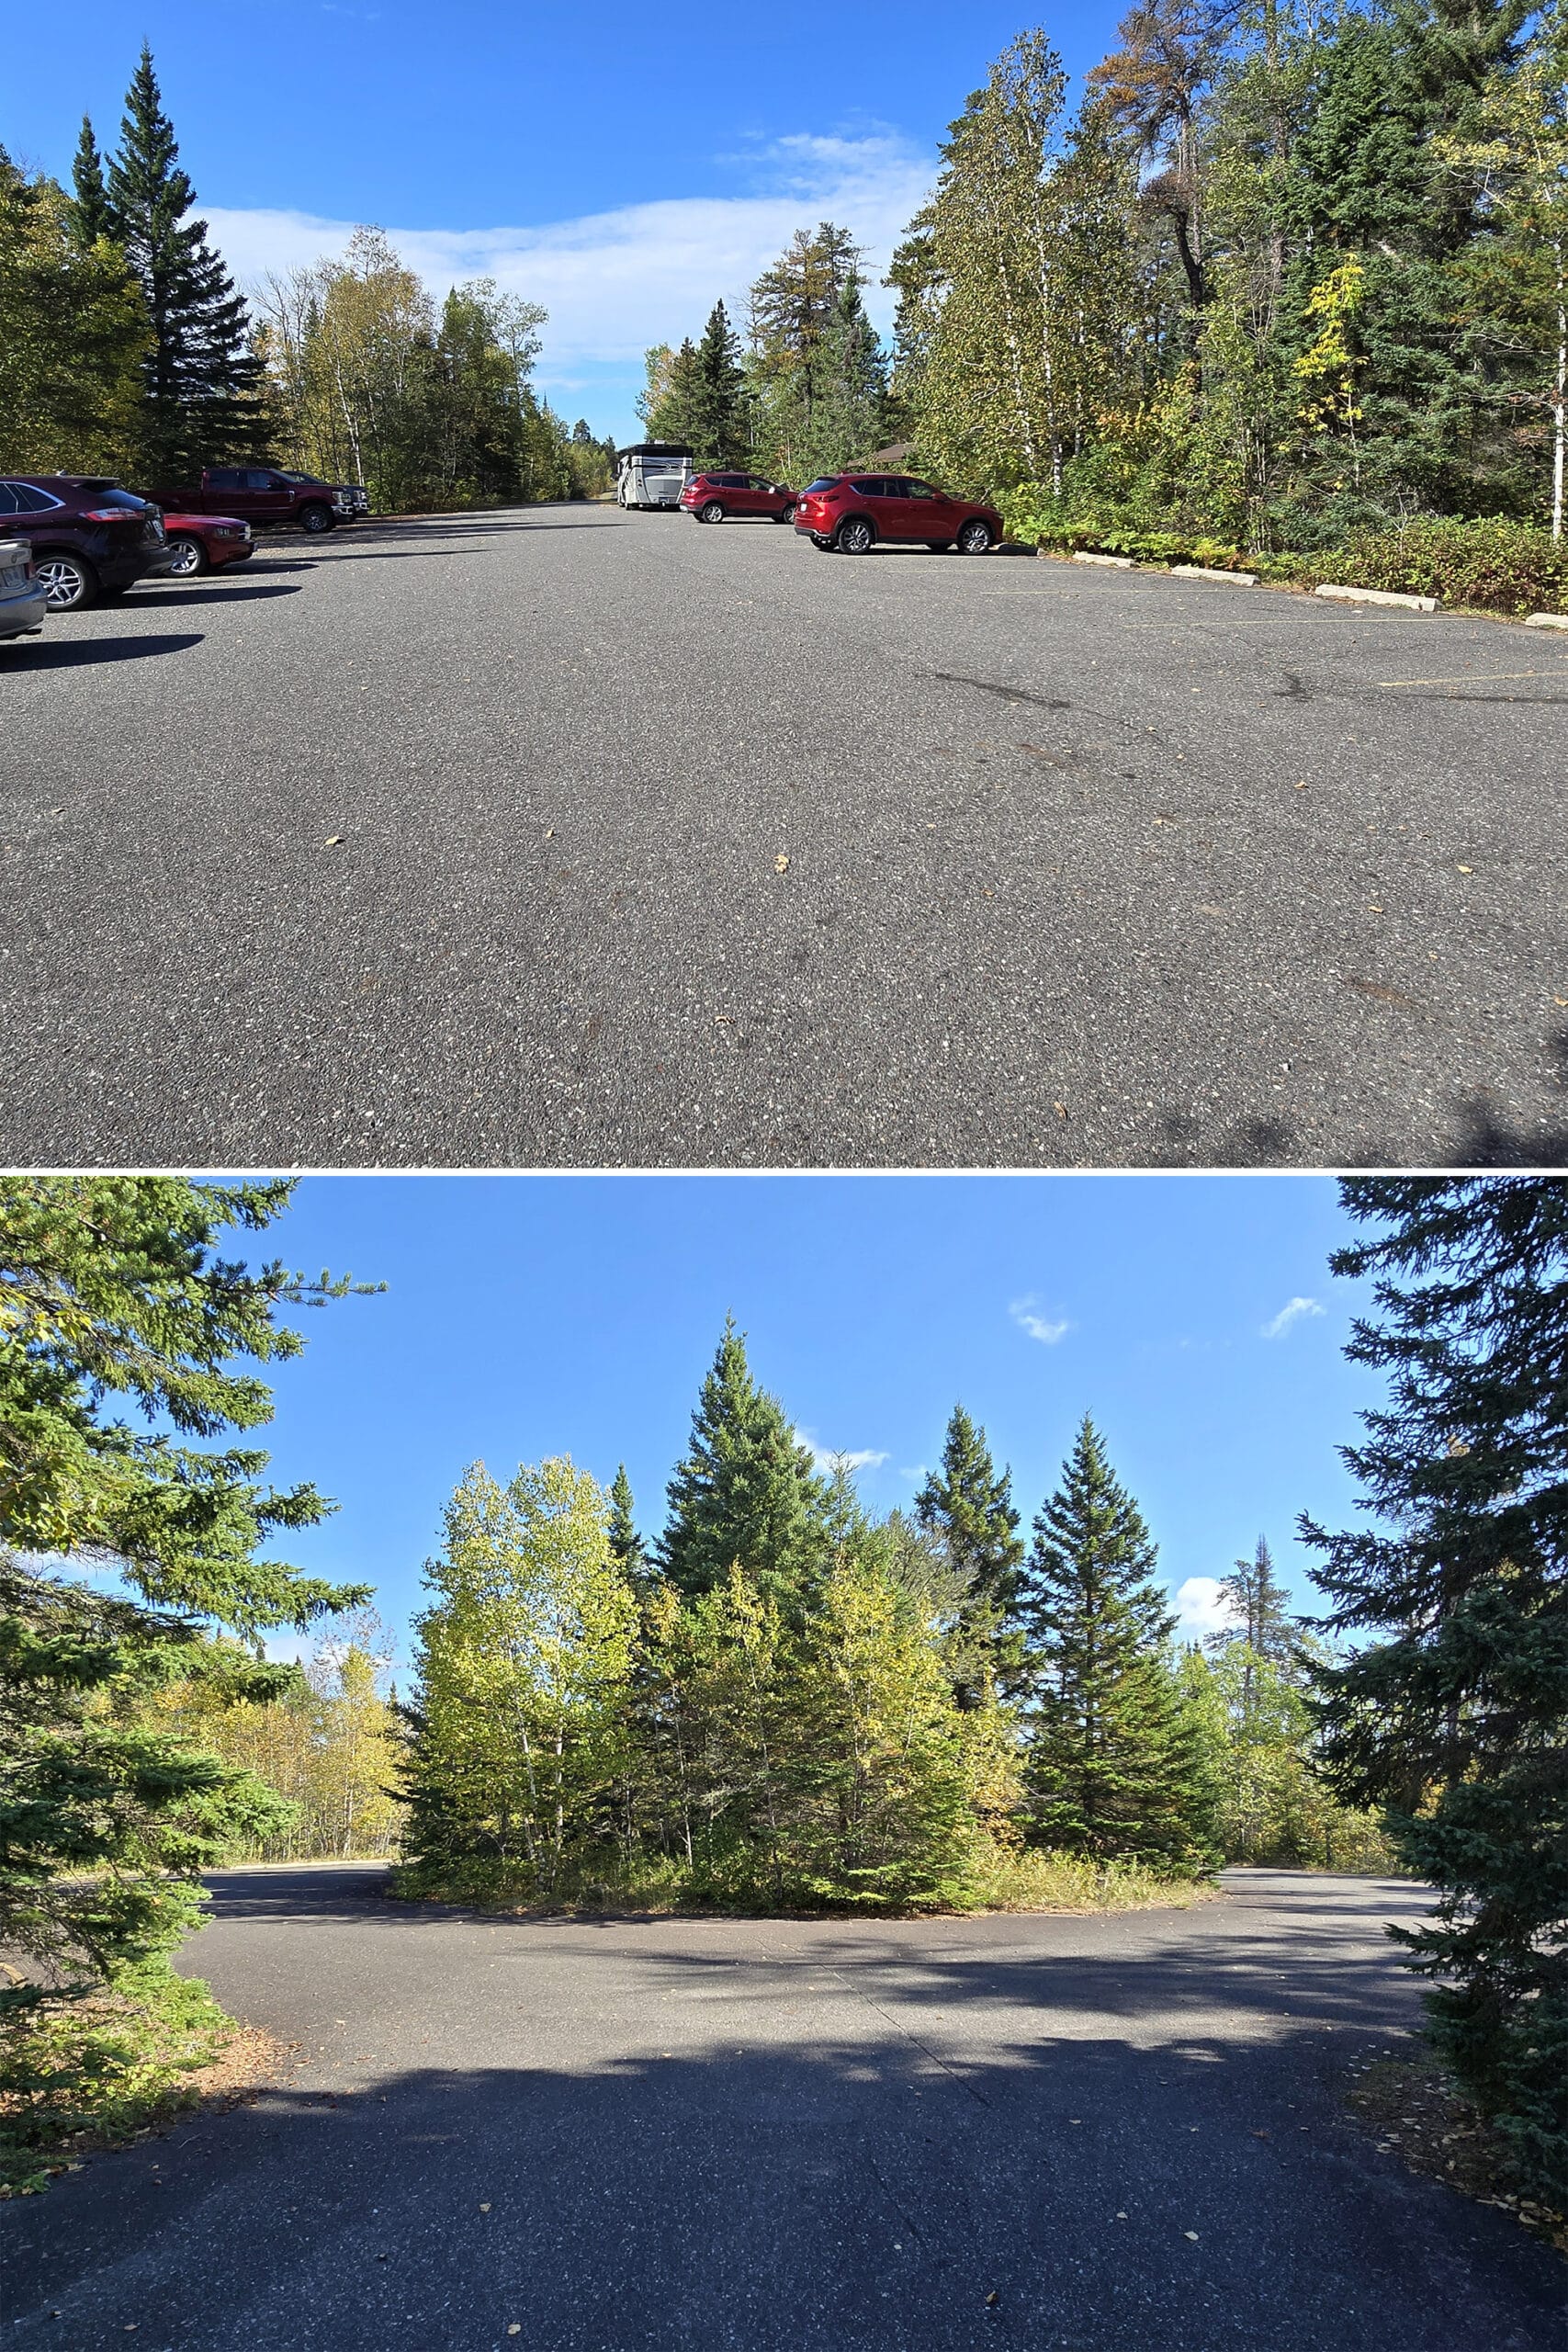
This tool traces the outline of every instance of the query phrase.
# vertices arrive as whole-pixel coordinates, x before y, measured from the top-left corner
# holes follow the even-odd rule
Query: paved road
[[[293,2081],[231,2114],[182,2125],[4,2211],[8,2345],[101,2352],[134,2329],[148,2352],[1562,2352],[1563,2269],[1500,2214],[1406,2174],[1344,2119],[1338,2098],[1352,2052],[1399,2046],[1417,2010],[1379,1926],[1412,1900],[1397,1883],[1252,1873],[1233,1876],[1225,1902],[1187,1913],[912,1923],[502,1922],[398,1906],[381,1898],[377,1871],[303,1869],[221,1875],[215,1920],[191,1953],[228,2005],[301,2048]]]
[[[1359,614],[1309,600],[1019,559],[824,558],[784,530],[579,506],[376,526],[324,543],[276,539],[240,577],[144,588],[0,654],[0,1161],[254,1164],[1408,1164],[1568,1159],[1567,645],[1492,621]]]

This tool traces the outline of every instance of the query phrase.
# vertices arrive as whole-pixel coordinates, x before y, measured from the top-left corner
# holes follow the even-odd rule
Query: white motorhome
[[[626,508],[676,508],[682,492],[695,472],[694,451],[688,446],[651,441],[617,451],[616,500]]]

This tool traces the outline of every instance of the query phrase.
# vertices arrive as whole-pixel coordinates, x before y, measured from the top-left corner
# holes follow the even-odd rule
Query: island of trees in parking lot
[[[85,119],[69,189],[0,155],[0,469],[19,473],[104,471],[140,485],[190,481],[204,465],[265,458],[332,481],[364,482],[378,512],[594,496],[611,483],[614,451],[581,420],[570,431],[531,383],[544,310],[480,278],[452,288],[440,304],[377,229],[360,228],[344,255],[267,281],[251,303],[238,294],[200,220],[145,49],[128,94],[118,147],[107,159]]]
[[[262,1369],[302,1346],[283,1313],[341,1296],[347,1283],[220,1254],[229,1229],[257,1236],[287,1207],[290,1183],[80,1175],[0,1178],[0,2161],[26,2182],[62,2117],[136,2104],[207,2047],[222,2020],[166,1960],[200,1912],[199,1871],[242,1851],[400,1845],[402,1890],[521,1902],[603,1899],[874,1910],[1144,1900],[1203,1877],[1224,1854],[1341,1865],[1394,1856],[1438,1891],[1431,1919],[1404,1938],[1433,1989],[1433,2035],[1547,2199],[1568,2207],[1568,1894],[1562,1847],[1568,1753],[1568,1183],[1529,1177],[1348,1179],[1342,1191],[1359,1228],[1334,1266],[1376,1285],[1348,1352],[1389,1379],[1348,1459],[1368,1514],[1348,1532],[1304,1526],[1326,1608],[1316,1630],[1292,1616],[1264,1546],[1233,1570],[1216,1644],[1177,1646],[1150,1528],[1087,1417],[1026,1538],[1005,1471],[962,1408],[908,1512],[865,1514],[847,1464],[815,1458],[727,1328],[700,1393],[656,1543],[640,1534],[624,1474],[606,1487],[562,1455],[499,1479],[475,1466],[450,1498],[404,1698],[391,1702],[367,1589],[308,1577],[271,1548],[331,1508],[310,1482],[276,1489],[250,1435],[272,1412]],[[266,1659],[266,1635],[329,1621],[343,1630],[308,1672]]]

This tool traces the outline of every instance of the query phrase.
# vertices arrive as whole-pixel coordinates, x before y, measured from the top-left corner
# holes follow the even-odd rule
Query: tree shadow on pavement
[[[1317,2036],[1270,2048],[1262,2065],[1227,2041],[1140,2049],[1115,2036],[1047,2037],[955,2061],[868,2005],[861,2030],[816,2041],[757,2033],[757,2010],[728,2012],[712,2004],[626,2020],[636,2049],[575,2057],[566,2025],[547,2064],[491,2059],[382,2069],[345,2055],[338,2081],[284,2086],[92,2165],[9,2214],[7,2341],[104,2347],[128,2334],[186,2352],[373,2352],[519,2344],[521,2352],[594,2352],[647,2346],[693,2352],[1557,2352],[1563,2286],[1560,2263],[1504,2217],[1376,2154],[1321,2083]],[[583,1997],[624,2003],[624,1985]]]

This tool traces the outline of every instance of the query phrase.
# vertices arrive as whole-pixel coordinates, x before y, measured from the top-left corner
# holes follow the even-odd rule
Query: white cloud
[[[817,1470],[830,1475],[840,1464],[852,1473],[863,1468],[879,1466],[890,1459],[887,1452],[868,1449],[855,1450],[840,1450],[821,1445],[805,1430],[796,1428],[794,1432],[796,1441],[810,1452]]]
[[[1233,1606],[1224,1594],[1219,1580],[1210,1577],[1199,1576],[1187,1578],[1175,1591],[1174,1600],[1179,1615],[1177,1638],[1187,1640],[1198,1639],[1232,1623],[1235,1614]]]
[[[308,1637],[297,1633],[264,1636],[264,1651],[267,1661],[275,1663],[302,1663],[313,1655],[314,1645]]]
[[[1031,1338],[1045,1345],[1055,1345],[1073,1327],[1068,1319],[1053,1319],[1037,1312],[1041,1301],[1032,1293],[1010,1303],[1009,1315]]]
[[[879,284],[894,245],[930,189],[934,164],[895,132],[879,131],[851,139],[796,133],[738,159],[752,191],[729,197],[667,198],[545,225],[473,229],[390,227],[387,232],[402,257],[440,293],[460,279],[485,275],[549,311],[539,378],[542,386],[581,384],[582,368],[637,366],[649,345],[699,333],[716,296],[742,317],[745,289],[796,232],[828,216],[845,224],[866,250],[867,307],[879,326],[889,323],[895,297]],[[342,253],[355,224],[293,210],[202,208],[212,237],[242,283]]]
[[[1284,1336],[1301,1318],[1323,1317],[1326,1310],[1319,1302],[1310,1297],[1294,1296],[1262,1329],[1261,1335],[1268,1339],[1277,1339]]]

